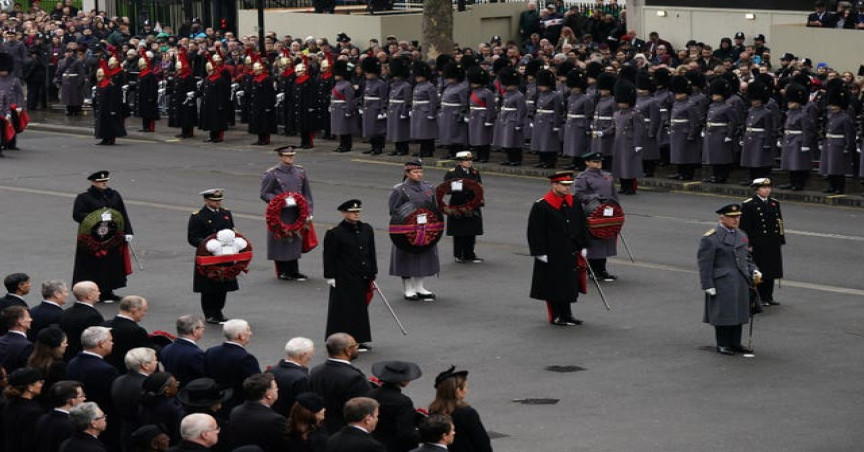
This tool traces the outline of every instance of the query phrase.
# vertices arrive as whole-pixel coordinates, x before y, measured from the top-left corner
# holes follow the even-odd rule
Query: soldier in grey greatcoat
[[[564,103],[560,93],[555,90],[556,80],[554,74],[548,70],[542,70],[537,73],[536,81],[538,93],[533,120],[531,124],[531,150],[537,152],[540,162],[534,167],[543,168],[554,168],[557,162],[557,156],[561,149],[560,129],[564,122],[565,110]]]
[[[465,71],[461,64],[454,61],[447,64],[442,72],[445,85],[440,100],[440,108],[438,112],[438,144],[447,146],[448,151],[447,158],[454,158],[457,153],[462,151],[468,144],[468,124],[470,87],[465,80]]]
[[[389,275],[402,277],[405,300],[435,299],[435,295],[424,287],[425,278],[439,273],[440,268],[437,245],[433,245],[420,252],[401,249],[394,244],[392,247],[389,271]],[[423,206],[435,206],[435,187],[423,180],[423,170],[422,163],[418,161],[409,161],[404,166],[404,180],[392,188],[388,203],[390,216],[398,215],[407,203],[413,211]]]
[[[668,177],[672,179],[688,181],[693,180],[695,170],[701,163],[701,156],[702,144],[700,124],[702,120],[699,116],[699,106],[689,101],[691,90],[689,81],[684,76],[673,76],[670,83],[670,90],[674,95],[675,101],[672,107],[670,118],[670,163],[677,165],[678,173]]]
[[[330,129],[332,134],[339,137],[339,146],[333,151],[342,153],[352,151],[353,135],[356,131],[357,123],[355,116],[357,109],[355,91],[350,81],[351,77],[351,70],[348,66],[348,62],[344,60],[339,60],[334,63],[332,72],[336,82],[331,91],[330,110]]]
[[[387,113],[389,90],[388,84],[380,78],[381,68],[380,61],[374,57],[366,57],[360,63],[366,78],[363,91],[362,118],[362,136],[369,141],[371,148],[363,152],[365,154],[378,155],[383,152],[387,127]]]
[[[773,151],[778,125],[775,121],[776,117],[766,106],[770,98],[770,88],[760,81],[756,80],[749,84],[747,93],[751,104],[746,120],[746,127],[744,131],[743,144],[740,160],[741,167],[749,169],[750,179],[746,185],[752,180],[770,175],[774,159]]]
[[[312,220],[313,206],[313,201],[308,178],[305,168],[294,164],[296,149],[290,145],[275,149],[281,164],[270,168],[263,173],[260,194],[260,198],[267,203],[283,193],[294,192],[301,194],[306,200],[309,211],[307,222]],[[289,281],[307,281],[307,276],[299,272],[299,261],[302,251],[302,239],[298,237],[284,238],[274,238],[273,233],[268,230],[267,253],[267,259],[274,261],[278,279]],[[287,224],[297,221],[298,208],[287,206],[292,198],[286,198],[286,207],[281,210],[281,220]]]
[[[527,107],[524,94],[518,90],[520,79],[518,74],[513,68],[505,67],[500,70],[498,76],[500,82],[505,88],[505,93],[497,119],[495,123],[493,138],[493,146],[503,149],[507,155],[507,160],[500,164],[507,166],[518,166],[522,164],[522,147],[524,143],[524,129],[527,123]]]
[[[586,73],[580,69],[575,69],[568,72],[566,84],[571,89],[567,101],[567,111],[563,137],[563,155],[572,159],[572,164],[565,169],[575,169],[581,166],[582,160],[582,155],[589,151],[591,139],[590,134],[590,119],[594,112],[594,103],[584,92],[587,87]]]
[[[24,99],[23,90],[19,78],[12,75],[12,68],[14,61],[7,53],[0,53],[0,115],[4,121],[11,120],[5,118],[11,118],[12,106],[15,105],[20,108],[24,106]],[[17,136],[13,136],[11,140],[7,141],[4,133],[4,137],[0,141],[0,157],[3,157],[2,150],[17,150]]]
[[[670,154],[670,130],[671,126],[670,121],[672,108],[675,100],[674,95],[670,92],[669,88],[671,81],[671,72],[666,68],[660,68],[654,71],[653,80],[657,90],[654,93],[654,98],[657,103],[660,116],[660,122],[658,129],[657,141],[661,160],[668,162]]]
[[[590,61],[585,68],[587,86],[585,92],[594,105],[596,105],[600,95],[598,91],[597,83],[597,79],[604,69],[603,65],[596,61]]]
[[[468,126],[469,132],[469,144],[476,155],[474,161],[484,163],[488,162],[493,136],[494,126],[496,119],[496,108],[495,95],[487,87],[490,81],[489,73],[479,66],[472,66],[466,70],[466,76],[470,85],[469,106],[469,122]]]
[[[833,87],[827,91],[827,113],[824,139],[822,146],[820,174],[827,177],[829,186],[823,193],[836,194],[845,194],[845,174],[850,170],[852,159],[856,152],[855,125],[853,119],[849,116],[848,109],[851,97],[844,87]]]
[[[714,183],[725,183],[735,159],[733,147],[740,121],[736,109],[726,101],[731,92],[731,86],[725,78],[717,78],[710,83],[709,92],[712,102],[709,107],[706,120],[705,135],[703,142],[702,161],[703,165],[711,166],[712,176],[703,180],[703,182]]]
[[[634,108],[636,100],[636,88],[630,81],[620,78],[615,87],[614,97],[617,104],[617,110],[613,115],[615,127],[613,147],[612,172],[613,176],[619,178],[621,187],[619,193],[630,195],[636,194],[637,184],[637,179],[643,175],[643,161],[641,154],[645,147],[646,135],[645,121],[642,113]]]
[[[654,96],[654,83],[650,76],[645,72],[638,72],[636,78],[636,103],[634,108],[642,114],[645,127],[644,147],[641,153],[643,164],[643,172],[646,177],[653,177],[656,164],[661,158],[658,142],[658,136],[662,126],[659,102]]]
[[[597,101],[591,127],[592,133],[591,152],[600,152],[604,157],[604,166],[611,167],[612,152],[612,148],[614,140],[614,126],[613,115],[616,109],[616,103],[614,97],[612,96],[616,79],[615,75],[605,72],[598,76],[597,87],[599,93],[599,97]]]
[[[790,183],[779,187],[796,191],[801,191],[805,185],[811,169],[814,148],[810,144],[815,142],[817,125],[815,119],[808,113],[806,106],[809,100],[809,93],[805,87],[796,83],[790,83],[785,90],[787,110],[781,152],[781,169],[789,171]]]
[[[589,152],[581,156],[585,163],[586,169],[575,178],[574,187],[574,196],[579,198],[587,214],[588,205],[595,201],[614,201],[617,205],[619,201],[614,185],[614,178],[611,174],[602,170],[602,154],[594,152]],[[610,274],[607,268],[607,257],[617,256],[617,237],[603,239],[591,236],[586,257],[597,278],[610,282],[617,280],[617,276]]]
[[[86,81],[86,71],[84,62],[78,58],[73,48],[67,47],[63,58],[58,63],[57,68],[55,73],[54,84],[58,86],[60,90],[60,99],[66,107],[66,115],[68,116],[80,114],[84,99],[84,85]]]
[[[738,228],[742,209],[739,204],[730,204],[715,211],[719,216],[719,224],[705,233],[701,239],[697,255],[701,287],[705,294],[705,304],[703,322],[714,326],[718,353],[728,355],[753,352],[741,345],[742,325],[748,323],[750,314],[750,299],[748,286],[755,280],[761,279],[761,274],[750,258],[747,234]]]
[[[386,125],[387,139],[394,144],[395,149],[388,156],[407,155],[409,151],[410,133],[410,116],[413,87],[408,81],[410,74],[410,68],[407,59],[403,57],[396,57],[391,60],[389,68],[390,80]]]
[[[536,108],[536,103],[538,95],[536,77],[539,71],[543,69],[543,62],[536,59],[532,59],[525,64],[524,69],[525,84],[524,89],[524,93],[529,123],[533,120]],[[528,135],[526,138],[531,139]]]
[[[416,83],[413,91],[410,116],[410,135],[412,140],[417,140],[420,145],[419,157],[432,157],[438,132],[437,121],[437,113],[439,100],[438,92],[435,86],[429,81],[432,76],[432,71],[429,65],[419,60],[413,67],[413,73]]]

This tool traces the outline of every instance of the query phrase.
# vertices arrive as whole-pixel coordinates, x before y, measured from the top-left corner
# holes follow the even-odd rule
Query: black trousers
[[[841,193],[845,192],[845,176],[841,175],[828,175],[827,178],[829,187],[835,190],[835,192]]]
[[[574,316],[572,314],[571,303],[566,301],[546,301],[547,309],[548,320],[551,324],[556,318],[569,319]]]
[[[407,141],[403,141],[399,142],[394,142],[394,146],[396,155],[407,155],[409,152],[409,142]]]
[[[299,133],[301,140],[301,146],[313,146],[313,136],[314,132],[313,131],[305,130],[301,130]]]
[[[803,188],[808,180],[810,171],[805,170],[803,171],[790,171],[789,175],[790,177],[790,182],[794,187]]]
[[[447,146],[448,152],[447,158],[452,158],[450,159],[455,158],[455,157],[458,152],[462,152],[464,149],[464,145],[462,144],[451,144]]]
[[[655,160],[643,160],[643,170],[645,177],[654,177],[655,169],[657,161]]]
[[[385,137],[381,136],[377,136],[379,137],[373,137],[369,139],[370,144],[373,151],[378,151],[383,150],[383,149],[385,145]]]
[[[353,138],[351,134],[344,134],[339,136],[339,148],[346,150],[351,150],[353,146]]]
[[[607,274],[607,261],[606,257],[601,259],[588,259],[588,263],[595,274],[598,278]]]
[[[715,326],[715,335],[718,348],[719,347],[736,348],[741,347],[742,325],[721,326]]]
[[[31,110],[35,110],[46,105],[46,95],[44,82],[27,83],[27,109]]]
[[[678,174],[682,177],[683,180],[692,180],[694,177],[695,171],[698,166],[697,164],[678,164],[677,166],[678,170]]]
[[[749,173],[751,181],[756,179],[770,176],[772,169],[769,165],[769,167],[755,167],[749,168]]]
[[[299,272],[299,264],[298,260],[292,260],[290,261],[274,261],[276,268],[277,275],[282,274],[286,274],[289,276],[296,276]]]
[[[774,287],[775,278],[771,278],[763,276],[761,283],[756,286],[761,300],[764,302],[774,301],[773,297]]]
[[[213,292],[201,293],[201,307],[204,314],[205,318],[210,318],[212,317],[219,318],[223,317],[222,310],[226,304],[227,292]]]
[[[728,178],[729,173],[730,171],[731,165],[712,165],[712,175],[717,182],[725,182]]]
[[[457,259],[464,259],[468,260],[473,259],[476,257],[474,250],[476,242],[476,236],[471,235],[469,236],[453,236],[453,247],[454,257]]]
[[[420,144],[420,148],[419,157],[432,157],[434,153],[435,146],[435,142],[432,138],[427,140],[418,140]]]
[[[484,163],[488,162],[489,158],[490,150],[490,145],[484,145],[482,146],[477,146],[473,147],[474,153],[475,153],[474,160],[476,162],[480,162]]]
[[[507,157],[507,161],[513,163],[521,163],[523,159],[523,152],[522,148],[506,148]]]
[[[612,154],[607,156],[603,156],[602,158],[602,162],[603,168],[611,169],[613,166],[613,158]]]

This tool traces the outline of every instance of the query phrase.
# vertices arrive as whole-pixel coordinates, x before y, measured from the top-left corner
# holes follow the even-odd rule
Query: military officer
[[[85,65],[83,60],[78,58],[71,43],[65,49],[64,57],[59,62],[56,69],[54,82],[60,89],[60,100],[65,106],[67,116],[76,115],[80,114],[84,100],[84,87],[87,75]]]
[[[701,124],[704,119],[699,117],[700,111],[699,105],[690,101],[692,91],[689,80],[683,76],[672,76],[670,83],[670,90],[674,95],[674,103],[671,109],[669,143],[670,163],[677,165],[677,174],[669,175],[670,179],[689,181],[693,180],[696,168],[701,164],[702,141],[701,134],[702,130]]]
[[[197,105],[195,97],[195,80],[184,49],[180,51],[175,68],[174,75],[169,77],[169,89],[170,95],[168,111],[168,127],[179,127],[182,132],[176,138],[192,138],[194,134],[194,128],[197,122]]]
[[[574,196],[581,201],[583,209],[595,200],[619,203],[618,195],[614,187],[614,179],[611,173],[602,170],[603,156],[598,152],[589,152],[581,156],[584,160],[586,169],[574,179]],[[617,276],[609,273],[607,267],[607,258],[617,255],[617,237],[602,239],[590,236],[590,243],[587,247],[587,260],[598,279],[608,282],[617,281]]]
[[[794,82],[787,85],[785,92],[787,109],[782,142],[781,155],[781,169],[789,172],[790,181],[788,185],[777,187],[799,191],[803,190],[811,170],[813,152],[815,151],[815,146],[811,147],[815,141],[817,124],[815,118],[808,112],[806,107],[809,101],[809,91],[803,86]]]
[[[461,63],[452,61],[443,68],[442,75],[444,87],[440,100],[440,109],[438,113],[438,144],[447,147],[448,152],[446,157],[452,159],[457,153],[462,151],[468,143],[468,113],[470,90],[469,86],[465,79],[465,71]]]
[[[540,162],[534,167],[545,168],[554,168],[557,162],[557,156],[561,149],[560,130],[564,122],[566,112],[563,99],[560,92],[556,90],[556,80],[553,72],[545,69],[537,72],[536,83],[538,92],[534,112],[533,120],[530,124],[531,130],[531,150],[537,152]]]
[[[233,217],[230,211],[221,207],[221,203],[224,198],[224,190],[218,187],[201,192],[205,205],[191,214],[188,222],[187,233],[187,242],[197,249],[210,236],[224,229],[234,229]],[[213,324],[224,324],[228,319],[224,316],[222,311],[225,305],[228,292],[235,291],[239,288],[236,278],[224,281],[215,281],[195,270],[193,280],[193,292],[200,293],[201,307],[207,322]]]
[[[353,139],[352,135],[355,131],[357,122],[354,115],[357,110],[355,92],[351,81],[351,71],[348,66],[348,62],[344,60],[339,60],[334,63],[333,70],[333,75],[336,81],[330,93],[330,121],[331,133],[339,137],[339,145],[333,152],[345,153],[352,151]]]
[[[447,219],[447,235],[453,236],[453,252],[457,263],[480,263],[484,261],[475,254],[476,235],[483,235],[483,223],[480,205],[474,211],[461,215],[449,215]],[[470,179],[482,185],[482,179],[480,173],[472,164],[473,154],[469,151],[462,151],[456,154],[457,165],[444,174],[444,183],[461,179]],[[452,192],[450,200],[450,205],[455,207],[466,203],[479,194],[464,190],[463,183],[454,181],[451,185]]]
[[[136,93],[137,97],[136,102],[137,115],[142,119],[142,132],[155,132],[155,121],[160,119],[158,103],[159,95],[159,82],[156,77],[152,72],[148,52],[143,51],[138,61],[138,69],[139,69]]]
[[[390,263],[389,274],[393,276],[398,276],[402,278],[405,300],[436,299],[435,294],[425,288],[424,283],[426,277],[439,273],[440,267],[437,245],[432,245],[419,252],[399,248],[394,244],[392,248]],[[406,210],[415,211],[421,207],[430,208],[435,206],[435,188],[423,179],[423,167],[421,161],[409,161],[404,164],[404,180],[392,188],[388,204],[391,217],[401,215]]]
[[[307,65],[303,63],[295,64],[293,83],[290,90],[291,98],[284,101],[291,104],[289,115],[290,127],[286,126],[286,130],[290,132],[295,130],[301,136],[301,149],[309,149],[314,147],[314,133],[323,126],[329,131],[330,123],[328,113],[333,82],[333,71],[325,71],[316,79],[309,75]]]
[[[712,175],[702,181],[710,183],[725,183],[734,160],[733,144],[740,122],[736,108],[727,102],[727,97],[732,94],[730,83],[726,79],[718,77],[712,81],[709,87],[709,93],[712,101],[708,109],[702,153],[702,164],[711,167]]]
[[[636,87],[630,82],[621,78],[615,85],[614,98],[617,105],[617,111],[613,114],[614,132],[612,155],[612,172],[614,177],[618,177],[620,182],[620,193],[631,195],[635,194],[637,189],[637,178],[643,176],[643,160],[640,153],[644,150],[646,138],[646,130],[644,118],[641,112],[634,108],[636,100]]]
[[[330,287],[326,332],[326,337],[339,332],[350,334],[359,344],[359,351],[371,350],[368,342],[372,341],[367,305],[377,273],[377,263],[373,228],[368,224],[360,221],[362,202],[355,198],[342,203],[338,208],[344,218],[340,223],[326,232],[323,244],[324,277]]]
[[[653,96],[658,106],[659,116],[658,133],[657,138],[658,150],[662,161],[668,162],[670,155],[670,126],[671,114],[675,99],[674,94],[670,91],[671,75],[670,71],[666,68],[660,68],[654,71],[653,80],[656,89]]]
[[[774,159],[774,151],[775,136],[778,126],[775,115],[766,106],[770,99],[771,92],[769,87],[757,79],[748,85],[747,94],[751,105],[746,118],[740,162],[741,167],[749,170],[750,180],[770,175]]]
[[[93,96],[94,126],[94,137],[102,139],[96,145],[114,145],[117,137],[123,137],[127,135],[124,123],[124,118],[121,88],[113,83],[111,78],[107,76],[103,68],[99,68],[97,72],[97,86]]]
[[[528,109],[524,94],[519,90],[520,80],[518,72],[510,67],[503,67],[498,74],[498,79],[505,89],[499,114],[495,124],[493,136],[493,145],[503,149],[507,155],[506,160],[500,165],[509,166],[518,166],[522,165],[525,128],[528,121]]]
[[[208,131],[209,135],[205,142],[219,143],[224,141],[224,133],[228,128],[227,111],[230,107],[230,88],[228,79],[218,72],[212,63],[208,62],[205,66],[207,71],[207,77],[202,81],[200,92],[201,101],[199,119],[199,127],[203,130]]]
[[[826,117],[825,132],[821,157],[820,173],[828,178],[829,187],[822,192],[830,194],[845,194],[845,174],[851,169],[851,159],[855,154],[856,149],[854,120],[849,115],[848,110],[850,99],[849,93],[842,87],[836,87],[828,90],[826,94],[828,107]]]
[[[413,92],[412,84],[408,80],[410,73],[409,61],[404,57],[394,57],[390,64],[390,77],[389,96],[387,112],[387,137],[394,145],[395,150],[387,155],[394,156],[407,155],[409,151],[410,133],[410,119],[411,103]]]
[[[387,130],[387,113],[389,89],[387,83],[380,78],[381,65],[378,59],[374,57],[367,57],[362,60],[361,65],[366,78],[363,91],[362,117],[362,132],[365,139],[369,140],[371,148],[362,153],[366,154],[377,155],[382,154],[385,143],[385,137]]]
[[[295,147],[285,146],[275,150],[280,160],[280,164],[270,168],[263,174],[260,193],[260,198],[267,203],[282,193],[295,192],[301,194],[306,200],[309,211],[307,222],[312,220],[313,206],[313,201],[307,173],[302,166],[294,164],[296,153]],[[302,240],[295,237],[287,238],[274,238],[273,233],[268,230],[268,259],[274,261],[278,279],[289,281],[306,281],[309,277],[299,272],[299,261],[302,251]],[[288,224],[295,222],[298,214],[296,208],[283,208],[281,214],[282,221]]]
[[[479,66],[471,66],[466,71],[466,77],[470,85],[469,106],[468,141],[475,154],[474,161],[484,163],[488,162],[493,136],[493,128],[496,116],[496,108],[495,95],[487,87],[489,83],[489,73]]]
[[[660,102],[654,97],[655,91],[655,86],[653,81],[647,73],[643,72],[637,73],[635,84],[637,92],[636,104],[634,108],[642,114],[644,120],[645,130],[644,148],[641,152],[645,177],[653,177],[657,162],[661,160],[661,156],[658,142],[658,138],[663,125],[661,121]]]
[[[550,176],[551,189],[545,196],[534,203],[529,215],[527,230],[527,237],[531,255],[534,257],[534,264],[530,297],[545,301],[547,306],[548,320],[551,324],[562,326],[582,325],[582,321],[573,317],[570,304],[578,301],[579,286],[578,279],[578,256],[580,252],[586,254],[585,248],[590,244],[582,204],[569,192],[574,180],[572,171],[559,171]]]
[[[419,157],[432,157],[438,130],[437,123],[439,94],[437,90],[430,80],[432,76],[432,70],[426,62],[419,61],[414,64],[412,72],[416,83],[412,95],[410,118],[410,138],[419,142],[420,146]]]
[[[738,353],[753,353],[741,344],[742,325],[748,323],[750,312],[749,286],[762,275],[750,258],[747,233],[738,228],[742,210],[739,204],[731,204],[718,209],[719,224],[705,233],[701,239],[697,255],[701,287],[705,294],[705,304],[703,322],[713,325],[715,330],[717,352],[724,355],[734,355]]]
[[[111,176],[108,170],[99,170],[88,176],[91,186],[87,191],[79,194],[75,200],[72,214],[74,221],[80,224],[86,221],[95,221],[90,231],[85,231],[88,237],[92,237],[99,241],[108,240],[108,234],[119,233],[118,218],[113,218],[112,213],[106,212],[101,213],[99,218],[86,219],[92,214],[106,208],[116,210],[122,217],[123,226],[122,236],[111,240],[121,240],[120,245],[103,250],[104,255],[91,249],[79,238],[76,250],[72,285],[80,281],[94,281],[101,290],[100,301],[119,301],[120,297],[113,292],[114,289],[125,287],[127,275],[132,273],[129,257],[128,244],[133,238],[133,230],[121,194],[107,186]]]
[[[747,233],[753,261],[762,273],[762,281],[757,287],[763,305],[780,305],[773,297],[774,280],[783,276],[783,270],[781,248],[785,243],[784,225],[779,201],[771,197],[772,187],[772,181],[768,178],[758,178],[750,186],[756,190],[754,196],[745,200],[742,204],[742,214],[740,220],[740,229]]]

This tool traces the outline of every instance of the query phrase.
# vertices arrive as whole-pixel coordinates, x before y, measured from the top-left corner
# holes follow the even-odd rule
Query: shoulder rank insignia
[[[198,215],[200,212],[200,208],[199,210],[195,210],[192,214],[193,215]]]
[[[743,199],[743,203],[747,203],[752,201],[753,198],[748,198],[744,200]]]
[[[712,228],[703,234],[703,237],[707,237],[712,235],[716,233],[716,229]]]

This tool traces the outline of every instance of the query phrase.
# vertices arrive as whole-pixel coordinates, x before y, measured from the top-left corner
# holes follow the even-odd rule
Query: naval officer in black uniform
[[[743,201],[740,228],[747,233],[751,254],[756,265],[762,273],[762,281],[757,287],[763,305],[778,305],[781,304],[773,299],[774,280],[783,276],[783,271],[781,247],[785,244],[785,238],[782,214],[779,201],[771,197],[772,183],[771,178],[758,178],[753,181],[751,185],[755,190],[754,196]]]

